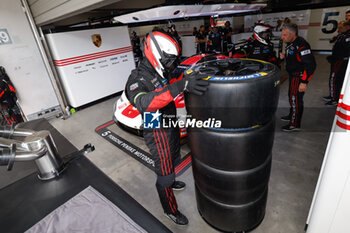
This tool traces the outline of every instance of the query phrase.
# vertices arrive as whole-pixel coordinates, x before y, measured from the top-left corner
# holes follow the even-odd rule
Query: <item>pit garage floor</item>
[[[321,97],[328,94],[328,78],[330,65],[326,62],[326,55],[316,55],[317,65],[317,70],[308,87],[307,93],[304,97],[305,107],[301,132],[282,132],[280,128],[286,123],[280,121],[280,116],[288,113],[288,80],[281,85],[279,108],[276,114],[276,131],[273,152],[272,167],[267,205],[265,218],[260,226],[252,232],[257,233],[299,233],[304,232],[304,228],[329,136],[335,112],[335,107],[326,107]],[[191,167],[177,179],[187,182],[187,189],[175,193],[180,210],[189,218],[189,226],[177,226],[164,216],[155,187],[156,176],[152,171],[95,133],[95,128],[112,119],[113,104],[119,96],[82,109],[66,120],[58,119],[53,119],[49,122],[78,148],[82,148],[86,143],[92,143],[96,149],[93,153],[86,154],[88,158],[158,219],[174,232],[217,232],[203,221],[197,210],[194,189],[194,183]],[[126,139],[137,145],[133,135],[128,135]]]

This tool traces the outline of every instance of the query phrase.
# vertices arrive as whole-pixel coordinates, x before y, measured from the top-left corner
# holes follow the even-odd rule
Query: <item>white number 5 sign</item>
[[[8,29],[0,29],[0,45],[7,44],[11,44],[12,42],[7,30]]]

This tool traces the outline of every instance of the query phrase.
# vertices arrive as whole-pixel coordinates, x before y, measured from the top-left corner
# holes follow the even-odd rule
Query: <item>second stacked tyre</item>
[[[187,94],[185,98],[188,114],[194,119],[202,121],[210,119],[221,122],[221,127],[213,128],[188,128],[189,141],[192,154],[192,163],[198,211],[207,223],[220,230],[230,232],[239,232],[252,230],[260,224],[263,219],[265,212],[272,156],[271,152],[274,138],[274,115],[277,107],[279,95],[279,69],[272,64],[256,60],[244,59],[226,59],[212,61],[196,65],[193,69],[209,81],[208,90],[201,96]]]

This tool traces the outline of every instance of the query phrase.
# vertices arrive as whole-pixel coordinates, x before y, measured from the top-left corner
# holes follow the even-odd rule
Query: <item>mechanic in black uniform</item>
[[[254,27],[253,36],[246,41],[248,42],[239,49],[236,52],[233,56],[235,58],[249,58],[261,60],[270,62],[276,64],[277,59],[274,50],[274,45],[270,41],[272,34],[272,29],[269,25],[259,24]]]
[[[138,65],[142,60],[143,56],[142,57],[142,52],[140,44],[140,39],[136,32],[134,30],[132,33],[132,37],[131,42],[134,56],[136,68]]]
[[[219,31],[218,27],[213,27],[211,31],[209,32],[208,37],[208,52],[219,53],[221,52],[221,35]]]
[[[206,45],[207,39],[205,31],[205,26],[203,25],[201,25],[199,31],[196,35],[195,40],[197,44],[197,54],[204,53],[206,52]]]
[[[144,43],[145,48],[144,53],[147,59],[143,60],[137,69],[133,70],[126,84],[126,95],[132,105],[136,107],[143,117],[145,112],[153,112],[160,113],[164,116],[176,115],[176,109],[174,101],[175,97],[184,91],[200,95],[207,89],[208,81],[202,80],[198,77],[194,77],[194,72],[185,74],[177,79],[169,80],[169,74],[177,65],[179,53],[181,49],[177,41],[171,35],[160,29],[155,29],[146,35]],[[168,128],[162,126],[156,129],[144,129],[144,139],[150,151],[155,164],[155,171],[157,175],[156,186],[162,206],[166,215],[177,224],[184,225],[188,224],[187,218],[179,211],[173,191],[183,189],[186,184],[180,181],[175,181],[174,164],[175,159],[180,156],[180,135],[179,128]]]
[[[281,38],[287,44],[285,53],[281,53],[280,56],[281,59],[285,59],[286,65],[286,69],[289,74],[289,93],[290,111],[289,115],[280,118],[285,121],[289,121],[288,125],[282,127],[283,131],[289,131],[300,130],[302,114],[303,114],[303,98],[304,94],[307,89],[307,85],[310,80],[311,79],[316,68],[316,63],[310,47],[307,41],[303,38],[298,35],[298,26],[295,24],[285,24],[282,30],[282,34]]]
[[[327,58],[331,65],[331,70],[329,83],[330,95],[322,98],[326,101],[325,105],[337,105],[340,95],[348,63],[350,54],[350,20],[348,21],[341,21],[338,25],[338,31],[339,33],[335,40],[335,43],[332,50],[332,55]]]
[[[231,27],[230,28],[230,23],[231,22],[227,21],[225,22],[225,26],[222,31],[223,35],[223,52],[226,54],[228,54],[229,50],[228,52],[228,47],[231,46],[232,46],[232,38],[231,38],[233,31]]]

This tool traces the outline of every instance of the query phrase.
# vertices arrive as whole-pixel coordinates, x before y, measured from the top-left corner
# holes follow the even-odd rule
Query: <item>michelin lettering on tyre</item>
[[[269,73],[264,72],[260,72],[260,73],[249,75],[240,76],[228,77],[222,76],[208,77],[207,80],[214,81],[226,81],[241,80],[252,79],[262,77],[267,75]]]

